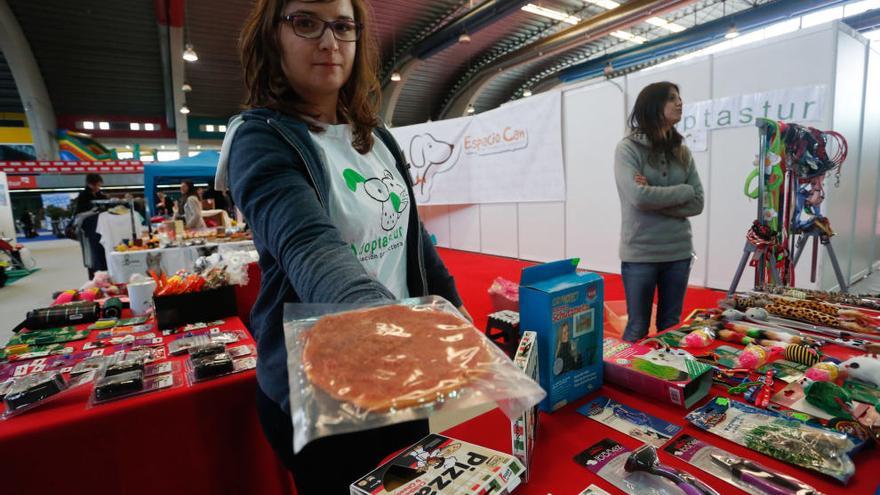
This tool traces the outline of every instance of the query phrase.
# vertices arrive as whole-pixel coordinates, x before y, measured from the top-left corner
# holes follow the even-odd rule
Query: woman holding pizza
[[[378,55],[372,36],[366,0],[256,0],[239,39],[249,109],[229,123],[217,177],[218,190],[223,190],[227,179],[234,200],[248,220],[260,257],[262,280],[259,296],[253,308],[251,326],[259,350],[257,406],[264,433],[281,461],[292,472],[300,494],[347,493],[349,483],[377,467],[383,458],[428,434],[428,421],[415,421],[358,433],[324,437],[306,445],[300,453],[293,455],[285,345],[282,324],[283,304],[293,302],[318,303],[362,303],[437,294],[457,305],[467,317],[453,280],[432,245],[420,221],[404,156],[394,139],[378,120],[380,86],[377,79]],[[326,466],[333,466],[335,477],[326,477]]]
[[[682,119],[682,102],[677,85],[669,82],[659,82],[648,85],[638,95],[629,120],[631,133],[616,146],[614,170],[622,211],[622,224],[620,246],[621,270],[629,316],[623,339],[629,341],[639,340],[648,333],[655,290],[658,294],[657,329],[662,330],[677,324],[680,319],[693,256],[691,225],[687,218],[701,214],[704,204],[703,190],[693,157],[674,126]]]

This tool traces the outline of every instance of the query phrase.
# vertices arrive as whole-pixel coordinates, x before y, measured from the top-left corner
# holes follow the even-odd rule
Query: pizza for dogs
[[[369,411],[386,411],[392,408],[400,409],[432,401],[463,387],[483,372],[485,365],[493,359],[487,348],[483,336],[469,323],[456,316],[436,310],[393,305],[326,316],[320,319],[307,333],[303,353],[303,368],[310,382],[333,397]]]

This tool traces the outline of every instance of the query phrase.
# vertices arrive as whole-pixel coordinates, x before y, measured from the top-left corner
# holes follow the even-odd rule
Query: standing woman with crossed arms
[[[683,142],[683,138],[674,126],[682,119],[682,103],[678,86],[667,81],[649,84],[639,94],[629,119],[630,134],[617,144],[614,168],[622,212],[622,225],[619,252],[629,318],[622,339],[636,341],[647,336],[655,290],[658,294],[657,329],[662,330],[676,325],[680,319],[693,256],[692,232],[688,217],[701,214],[704,204],[703,190],[692,155]]]

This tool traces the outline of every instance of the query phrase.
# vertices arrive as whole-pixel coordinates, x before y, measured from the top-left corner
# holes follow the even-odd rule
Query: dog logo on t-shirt
[[[382,178],[376,177],[366,178],[353,169],[347,168],[342,172],[347,186],[352,192],[357,192],[357,184],[363,184],[363,190],[369,197],[382,204],[381,225],[383,230],[390,231],[396,227],[399,219],[408,206],[409,196],[405,186],[394,179],[389,171],[385,170]]]

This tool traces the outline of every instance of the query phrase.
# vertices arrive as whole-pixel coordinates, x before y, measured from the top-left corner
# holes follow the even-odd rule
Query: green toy
[[[853,419],[851,414],[852,406],[852,399],[849,393],[839,386],[831,382],[815,381],[806,386],[804,390],[806,400],[808,403],[821,409],[834,417],[843,418],[849,420]]]

